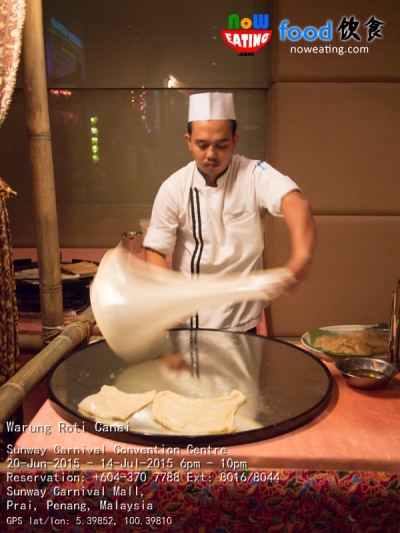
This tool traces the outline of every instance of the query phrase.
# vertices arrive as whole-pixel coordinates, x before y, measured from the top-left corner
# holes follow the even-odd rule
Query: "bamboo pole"
[[[37,354],[47,346],[40,335],[26,334],[18,334],[18,344],[20,349],[20,353],[25,354]]]
[[[37,249],[39,271],[42,327],[46,329],[55,329],[63,326],[63,308],[58,230],[50,126],[47,95],[41,0],[29,0],[26,4],[26,15],[23,40],[24,62],[24,90],[26,106],[26,120],[32,173],[33,195],[35,214]]]
[[[0,424],[4,424],[32,391],[45,377],[55,364],[82,342],[90,337],[95,322],[91,308],[90,306],[76,319],[64,328],[63,332],[56,337],[53,341],[4,384],[0,388]]]

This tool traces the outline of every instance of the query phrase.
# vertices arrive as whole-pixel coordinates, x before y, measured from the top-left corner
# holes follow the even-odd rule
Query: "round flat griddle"
[[[307,352],[290,344],[271,338],[249,334],[212,330],[173,329],[167,332],[154,349],[154,357],[134,364],[129,364],[115,355],[104,340],[73,353],[59,363],[49,376],[48,386],[52,407],[68,421],[80,425],[84,422],[86,430],[103,437],[125,442],[152,445],[156,443],[174,444],[180,446],[205,443],[219,445],[245,444],[274,437],[291,431],[309,422],[322,412],[328,403],[333,383],[332,376],[323,363]],[[112,385],[127,393],[140,393],[155,389],[159,392],[165,390],[196,398],[214,398],[230,394],[233,389],[240,390],[246,397],[246,402],[238,410],[235,417],[236,433],[208,435],[206,426],[203,434],[195,436],[176,434],[153,421],[151,413],[151,405],[131,417],[127,426],[125,422],[98,421],[118,427],[111,431],[98,432],[95,420],[85,417],[79,412],[78,405],[86,396],[97,393],[103,385]]]

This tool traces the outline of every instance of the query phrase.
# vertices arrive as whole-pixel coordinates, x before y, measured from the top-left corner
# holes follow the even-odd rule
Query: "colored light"
[[[98,145],[98,138],[96,137],[92,137],[91,140],[92,145]]]
[[[91,117],[90,120],[92,126],[93,124],[93,126],[97,123],[98,119],[98,117]]]
[[[91,128],[91,135],[96,136],[98,135],[98,129],[96,128]]]
[[[95,164],[96,163],[99,161],[99,156],[97,155],[92,155],[92,160]]]
[[[92,147],[92,152],[93,154],[97,154],[99,150],[99,147],[95,145],[93,146]]]

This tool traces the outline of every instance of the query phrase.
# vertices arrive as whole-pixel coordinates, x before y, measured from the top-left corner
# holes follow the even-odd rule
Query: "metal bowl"
[[[399,371],[396,365],[380,359],[368,358],[350,357],[336,363],[338,369],[346,379],[348,385],[358,389],[371,390],[379,389],[385,386]]]

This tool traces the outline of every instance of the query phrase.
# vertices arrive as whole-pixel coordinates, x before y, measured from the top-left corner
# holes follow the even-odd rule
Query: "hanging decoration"
[[[146,92],[144,89],[144,85],[142,85],[142,91],[140,94],[140,100],[139,102],[141,115],[141,119],[145,130],[149,133],[151,133],[151,130],[149,124],[147,120],[147,115],[146,117],[147,112],[146,107],[147,107],[146,96]]]
[[[0,386],[7,381],[18,371],[20,364],[18,337],[18,312],[15,291],[14,269],[12,255],[11,237],[5,200],[15,194],[5,182],[0,177]],[[3,123],[10,103],[16,79],[16,74],[20,57],[22,33],[25,16],[25,0],[1,0],[0,5],[0,128]],[[15,435],[5,430],[4,426],[0,426],[0,461],[4,462],[7,454],[7,446],[15,441]],[[20,423],[22,422],[22,412],[20,408],[12,416],[10,420]]]
[[[91,131],[91,147],[92,159],[93,163],[97,163],[99,161],[99,157],[98,152],[99,154],[98,137],[98,127],[96,127],[98,121],[98,117],[91,117],[90,119]]]
[[[6,207],[6,199],[10,198],[16,194],[0,177],[0,385],[2,385],[10,379],[19,369],[20,363],[18,339],[18,312],[15,291],[14,268],[12,258],[11,236],[9,226],[8,213]],[[0,461],[4,461],[7,454],[6,451],[8,444],[13,443],[15,439],[13,434],[6,431],[0,427]],[[11,419],[18,423],[22,422],[21,412],[17,411]]]
[[[4,120],[11,100],[16,78],[16,74],[20,57],[22,33],[25,15],[25,0],[2,0],[0,3],[0,128]]]

